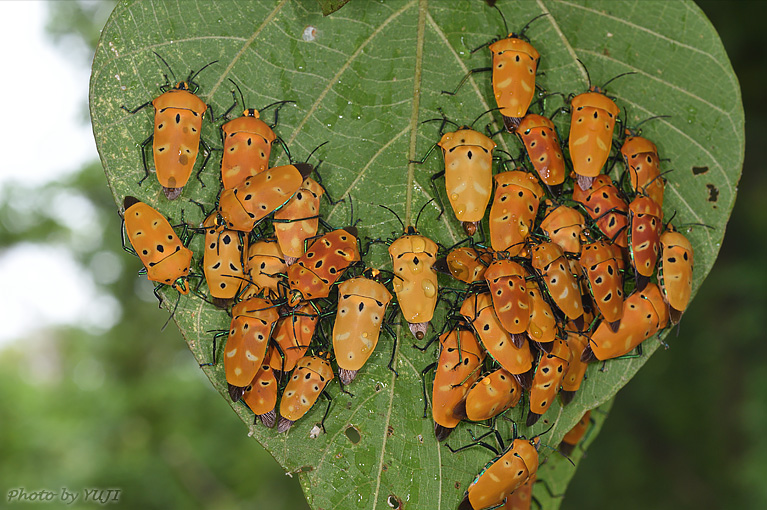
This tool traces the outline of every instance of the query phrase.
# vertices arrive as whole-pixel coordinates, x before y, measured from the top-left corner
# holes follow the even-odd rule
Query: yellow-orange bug
[[[465,412],[461,412],[462,404],[472,384],[479,378],[481,365],[485,357],[485,353],[472,332],[460,326],[440,336],[441,351],[436,367],[432,396],[432,415],[435,425],[435,434],[439,442],[445,440],[452,431],[465,416]]]
[[[538,476],[534,474],[529,477],[526,482],[509,494],[503,507],[499,507],[499,510],[530,510],[533,499],[532,493],[534,484]]]
[[[243,294],[243,298],[251,297],[266,289],[266,295],[274,298],[278,296],[281,277],[288,269],[276,238],[265,238],[253,243],[248,247],[245,265],[245,272],[250,285]]]
[[[571,455],[575,447],[582,439],[586,434],[591,418],[591,410],[585,412],[581,419],[579,421],[563,438],[558,448],[561,453],[566,456]]]
[[[293,264],[288,269],[287,274],[290,290],[288,301],[289,306],[293,306],[300,301],[326,297],[330,294],[332,287],[349,267],[360,259],[357,235],[357,228],[350,226],[345,228],[332,231],[314,240],[305,253]]]
[[[438,295],[438,285],[437,274],[434,269],[438,247],[436,243],[428,238],[418,233],[414,227],[409,226],[401,237],[392,242],[388,249],[392,261],[394,274],[393,286],[404,319],[408,322],[410,330],[417,339],[422,339],[431,320],[436,306]]]
[[[488,285],[495,312],[504,329],[511,334],[512,340],[517,347],[521,347],[525,339],[525,333],[529,325],[531,316],[530,301],[526,286],[527,271],[519,263],[506,259],[499,259],[492,262],[485,273],[485,279]]]
[[[329,361],[317,356],[305,356],[298,361],[282,395],[279,412],[280,416],[277,428],[278,432],[285,432],[299,419],[305,415],[314,404],[327,385],[334,377],[333,371]]]
[[[606,96],[599,87],[591,86],[588,92],[577,95],[571,100],[571,110],[572,116],[569,137],[569,150],[574,170],[577,175],[577,185],[583,190],[587,190],[591,187],[593,178],[599,175],[610,153],[615,122],[620,110],[613,100]]]
[[[473,385],[466,396],[465,403],[465,414],[467,419],[473,421],[482,421],[492,418],[517,405],[522,395],[522,389],[514,376],[502,368],[500,368],[483,377]]]
[[[693,265],[693,249],[689,240],[682,234],[670,227],[660,236],[661,250],[661,255],[659,271],[659,280],[664,300],[668,304],[670,319],[674,325],[678,323],[690,300],[692,289]]]
[[[319,223],[319,216],[320,200],[325,191],[319,183],[310,177],[306,177],[298,190],[282,208],[275,212],[273,222],[276,235],[282,251],[285,255],[286,264],[289,266],[304,253],[305,242],[317,234]]]
[[[588,345],[589,336],[588,332],[578,332],[574,324],[571,322],[567,324],[566,335],[566,342],[571,354],[571,358],[561,385],[560,395],[563,405],[567,405],[572,401],[584,378],[587,367],[587,363],[581,361],[580,357],[583,351]],[[592,315],[584,316],[587,321],[591,321]]]
[[[351,383],[374,350],[378,342],[387,306],[392,299],[392,295],[381,282],[362,276],[344,281],[339,285],[336,318],[333,329],[333,349],[339,368],[339,379],[344,384]]]
[[[492,460],[486,465],[469,486],[463,499],[457,510],[481,510],[498,507],[504,503],[508,495],[524,484],[530,477],[536,475],[538,467],[538,439],[528,440],[518,438],[514,440],[507,450]]]
[[[492,152],[496,145],[488,136],[467,127],[463,127],[456,131],[444,134],[438,144],[442,150],[445,166],[444,172],[447,195],[456,217],[462,224],[467,235],[472,236],[483,217],[492,193]],[[434,177],[441,176],[441,172]]]
[[[565,162],[557,133],[554,124],[549,118],[536,114],[528,113],[522,120],[517,128],[516,133],[524,144],[527,154],[541,181],[552,189],[556,189],[564,182],[566,175]]]
[[[561,311],[571,320],[582,326],[583,307],[580,290],[577,279],[573,275],[568,261],[559,245],[549,242],[534,246],[532,252],[532,265],[541,275],[552,298]]]
[[[464,300],[460,309],[460,313],[472,327],[487,351],[502,367],[515,376],[522,387],[529,388],[532,375],[531,371],[533,358],[526,338],[522,338],[522,345],[517,347],[509,334],[503,327],[494,311],[491,297],[489,292],[477,294],[472,293]]]
[[[304,180],[314,169],[311,165],[304,163],[274,167],[256,175],[247,178],[237,187],[224,190],[220,196],[218,209],[228,228],[244,232],[249,232],[266,217],[287,203],[299,189]]]
[[[278,395],[278,384],[271,367],[267,364],[262,364],[252,381],[245,389],[241,399],[255,414],[255,420],[259,419],[266,427],[271,428],[276,424],[276,412],[275,408]]]
[[[465,283],[470,284],[483,280],[485,272],[492,260],[492,253],[484,248],[458,247],[449,252],[447,256],[436,261],[434,268],[441,272],[452,275],[456,279]]]
[[[548,351],[556,336],[557,330],[557,326],[556,319],[550,305],[543,296],[538,284],[535,280],[531,279],[526,281],[526,289],[529,297],[530,309],[530,318],[527,330],[530,339],[540,345],[542,349]]]
[[[202,119],[209,106],[195,94],[199,87],[193,80],[203,70],[217,61],[208,64],[195,73],[191,72],[188,80],[179,82],[172,89],[168,83],[160,88],[164,92],[153,100],[131,110],[124,106],[121,108],[133,114],[152,103],[155,110],[153,133],[139,145],[146,175],[139,181],[139,185],[150,175],[146,160],[145,147],[151,142],[157,177],[167,198],[171,200],[175,199],[180,195],[192,172],[201,144],[206,152],[206,157],[197,175],[198,180],[204,186],[199,174],[204,168],[212,151],[201,137]],[[155,53],[166,65],[165,60]]]
[[[594,178],[590,189],[583,192],[579,186],[574,187],[572,196],[573,200],[583,205],[590,217],[595,220],[601,232],[617,245],[622,248],[628,248],[628,205],[617,188],[613,183],[609,176],[602,174]]]
[[[215,305],[224,306],[234,298],[244,282],[244,259],[248,249],[248,240],[240,232],[228,230],[223,224],[219,224],[217,215],[215,212],[206,218],[203,224],[205,231],[205,249],[203,257],[203,269],[208,286]]]
[[[621,147],[621,153],[629,173],[629,181],[633,190],[637,193],[648,196],[662,207],[664,194],[665,180],[661,175],[660,168],[660,161],[656,145],[649,140],[640,136],[632,135],[630,131],[626,130],[627,137]]]
[[[284,372],[288,372],[293,370],[298,360],[304,356],[309,347],[318,323],[321,309],[316,303],[311,304],[304,302],[297,305],[286,315],[281,315],[271,336],[277,347],[271,351],[269,363],[272,369]]]
[[[545,216],[540,224],[541,228],[552,241],[560,246],[566,254],[580,254],[581,250],[581,246],[580,237],[585,225],[585,219],[582,214],[573,208],[555,203],[546,200],[547,207]]]
[[[189,285],[187,279],[193,254],[191,250],[185,247],[165,217],[152,207],[131,196],[126,196],[124,200],[124,225],[130,243],[146,268],[148,280],[171,286],[180,293],[185,295],[189,293]]]
[[[646,196],[638,195],[629,205],[629,250],[633,267],[635,271],[636,283],[639,290],[643,289],[654,273],[660,250],[660,238],[662,227],[663,210],[654,200]]]
[[[572,354],[566,343],[562,339],[556,338],[550,353],[543,353],[539,362],[534,376],[530,393],[530,408],[526,423],[528,427],[534,425],[549,408],[555,399],[569,366]]]
[[[655,283],[648,283],[642,291],[635,291],[624,300],[623,307],[623,314],[619,328],[615,332],[604,322],[599,325],[589,339],[589,345],[580,356],[582,361],[606,360],[625,355],[631,351],[645,340],[665,327],[668,323],[669,315],[660,290]]]
[[[580,263],[587,280],[594,304],[613,330],[617,331],[623,312],[623,275],[624,261],[621,251],[616,245],[605,240],[600,240],[584,245],[580,261]]]
[[[267,346],[275,324],[279,317],[276,306],[268,299],[257,297],[253,297],[233,305],[232,316],[224,357],[224,367],[230,395],[233,401],[239,400],[246,388],[251,382],[261,366],[265,361]]]
[[[543,195],[543,190],[534,174],[518,170],[499,173],[495,176],[496,188],[489,218],[489,224],[491,244],[494,251],[507,251],[509,256],[515,256],[522,252],[525,242],[532,231],[540,200]]]

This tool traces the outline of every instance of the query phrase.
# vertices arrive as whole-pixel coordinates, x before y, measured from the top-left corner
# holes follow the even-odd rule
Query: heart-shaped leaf
[[[317,152],[325,185],[334,197],[352,194],[361,235],[383,239],[402,232],[398,221],[378,204],[398,210],[404,222],[414,222],[419,209],[434,197],[429,178],[440,169],[441,159],[433,155],[422,165],[413,164],[438,138],[438,123],[421,124],[439,116],[439,107],[454,121],[467,124],[494,105],[489,73],[474,74],[454,97],[442,95],[442,89],[452,89],[470,69],[489,66],[488,50],[470,51],[507,31],[497,11],[478,1],[391,0],[386,2],[351,2],[334,15],[323,17],[316,2],[308,0],[218,2],[153,0],[121,2],[105,27],[94,59],[90,101],[94,133],[107,178],[118,208],[126,194],[136,196],[175,221],[200,222],[203,215],[191,199],[212,210],[219,189],[217,152],[203,174],[204,188],[193,177],[177,201],[168,202],[154,176],[137,186],[144,173],[137,145],[152,132],[151,107],[130,116],[120,106],[132,108],[157,96],[167,71],[153,53],[163,56],[179,78],[217,60],[197,77],[201,97],[219,114],[232,104],[231,79],[241,87],[249,106],[260,107],[278,100],[294,100],[296,105],[282,108],[277,131],[298,161],[326,140],[330,142]],[[542,55],[538,82],[550,92],[580,93],[589,87],[582,61],[596,85],[624,72],[636,72],[607,87],[633,125],[651,116],[669,115],[643,125],[644,135],[656,142],[668,173],[665,210],[667,217],[676,212],[675,223],[702,223],[714,228],[694,228],[687,233],[695,249],[694,291],[699,287],[715,261],[734,200],[744,152],[743,113],[738,83],[714,28],[692,1],[648,2],[643,0],[575,2],[539,0],[535,2],[498,2],[513,31],[545,12],[525,33]],[[320,404],[285,434],[255,426],[252,433],[288,472],[297,473],[312,508],[453,508],[491,454],[479,447],[454,454],[435,441],[431,419],[424,419],[421,370],[435,359],[436,353],[414,350],[407,327],[397,326],[396,376],[386,368],[393,342],[386,336],[350,388],[353,398],[332,386],[333,405],[326,423],[327,433],[311,439],[309,433],[324,413]],[[658,340],[650,339],[641,357],[608,361],[604,368],[594,365],[574,401],[565,408],[557,401],[533,430],[519,429],[527,437],[545,430],[544,442],[554,447],[586,410],[605,405],[659,346]],[[228,314],[193,296],[181,298],[173,317],[200,363],[211,362],[212,330],[228,330]],[[544,448],[540,453],[548,458],[538,475],[548,483],[535,485],[535,495],[544,508],[556,508],[574,470],[566,461]],[[461,227],[449,210],[438,219],[435,204],[424,208],[418,230],[448,247],[462,238]],[[349,223],[349,201],[334,206],[322,205],[322,215],[333,225]],[[365,260],[376,267],[390,267],[385,247],[375,244]],[[204,369],[215,387],[226,396],[222,364]],[[520,142],[505,133],[496,137],[499,147],[516,155]],[[462,424],[450,439],[457,445],[472,442],[467,427]],[[221,140],[215,126],[205,122],[202,135],[209,141]],[[248,425],[254,415],[239,402],[232,407]],[[165,289],[166,307],[176,306],[176,292]],[[190,245],[199,260],[202,248],[199,236]],[[567,115],[556,117],[560,132],[566,132]],[[439,328],[445,313],[443,305],[434,325]],[[593,413],[598,428],[606,413]],[[522,409],[509,414],[521,424]],[[271,162],[283,165],[287,158],[281,154]],[[360,437],[345,433],[353,425]],[[509,424],[499,422],[505,435]]]

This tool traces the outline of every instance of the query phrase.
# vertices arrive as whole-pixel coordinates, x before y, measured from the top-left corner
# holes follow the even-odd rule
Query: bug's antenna
[[[589,72],[587,68],[583,62],[578,58],[575,59],[580,63],[587,75],[588,84],[588,88],[591,89],[592,83],[591,81]]]
[[[160,56],[157,52],[153,51],[151,52],[159,59],[160,59],[170,72],[172,77],[173,77],[174,82],[178,81],[172,69],[164,58]]]
[[[235,81],[230,78],[227,79],[235,86],[235,87],[239,93],[241,98],[243,108],[245,108],[245,105],[244,96],[240,88]]]
[[[188,80],[189,83],[193,83],[194,78],[196,77],[204,70],[208,67],[218,62],[218,60],[214,60],[204,66],[190,77]]]
[[[629,72],[628,72],[620,74],[612,78],[605,83],[601,88],[604,89],[606,88],[607,84],[619,78],[627,75],[638,74],[637,72],[633,71]]]
[[[394,215],[402,226],[402,229],[404,232],[406,228],[404,224],[396,212],[390,208],[384,205],[379,204],[379,207],[386,209]]]
[[[508,35],[510,33],[509,31],[507,22],[505,17],[500,9],[497,5],[493,5],[493,7],[497,10],[501,17],[504,25],[504,29],[505,29],[504,35]]]
[[[543,13],[535,17],[528,22],[519,33],[519,38],[523,38],[526,31],[534,21],[535,21],[542,17],[549,15],[548,11],[547,13]]]
[[[417,227],[420,216],[423,211],[426,207],[428,205],[436,199],[432,198],[422,206],[416,218],[415,227],[416,231],[417,229]]]

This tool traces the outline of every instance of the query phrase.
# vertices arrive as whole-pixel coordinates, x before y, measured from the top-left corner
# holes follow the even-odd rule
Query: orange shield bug
[[[277,347],[271,351],[269,363],[272,369],[284,372],[292,371],[299,359],[303,357],[308,349],[317,326],[321,310],[317,304],[300,303],[286,315],[282,315],[277,322],[272,337]]]
[[[492,260],[492,253],[482,248],[478,249],[470,247],[459,247],[450,251],[446,257],[438,259],[435,263],[434,268],[439,271],[451,275],[456,279],[465,283],[470,284],[483,280],[485,272]]]
[[[637,287],[639,290],[643,289],[653,275],[657,264],[660,247],[660,240],[663,212],[660,206],[649,197],[638,195],[629,206],[629,250],[633,267],[635,271]]]
[[[587,367],[587,363],[582,362],[580,359],[581,354],[588,345],[588,333],[578,332],[574,324],[570,321],[566,333],[566,342],[571,354],[570,361],[561,384],[560,396],[563,404],[566,405],[572,401],[584,378]]]
[[[242,184],[245,179],[265,171],[269,168],[269,161],[272,148],[275,141],[282,143],[272,129],[276,125],[279,109],[284,105],[293,101],[280,101],[271,104],[259,110],[252,108],[245,109],[240,117],[231,120],[222,125],[222,136],[223,144],[221,178],[224,189],[234,188]],[[274,125],[270,126],[260,118],[260,112],[277,105],[275,112]],[[230,79],[240,93],[241,98],[244,104],[244,99],[238,85]]]
[[[689,240],[682,234],[676,231],[672,227],[664,232],[660,237],[661,249],[661,257],[659,271],[659,278],[664,300],[668,305],[670,318],[673,324],[678,323],[689,302],[692,290],[693,262],[693,249]]]
[[[617,105],[597,87],[591,87],[589,91],[575,96],[571,102],[572,116],[569,137],[569,148],[574,170],[578,177],[578,186],[584,191],[590,188],[594,177],[599,175],[609,156],[612,143],[615,121],[620,111]]]
[[[557,326],[556,319],[550,305],[544,298],[537,282],[531,279],[526,281],[526,289],[529,297],[530,309],[530,317],[527,331],[530,339],[539,344],[546,351],[550,350],[550,344],[554,341],[557,331]]]
[[[344,281],[339,286],[338,304],[333,332],[333,349],[339,369],[339,379],[345,385],[353,381],[357,373],[367,361],[377,345],[386,309],[393,297],[384,284],[363,276]]]
[[[229,386],[229,394],[233,401],[240,400],[245,388],[249,385],[264,362],[269,339],[279,315],[275,305],[268,299],[257,297],[253,297],[233,305],[231,323],[225,349],[224,364],[226,379]]]
[[[299,257],[304,254],[305,240],[316,236],[318,230],[320,201],[321,197],[325,192],[324,188],[312,178],[306,177],[298,190],[286,204],[274,214],[274,226],[276,235],[281,248],[286,257],[286,264],[290,266]]]
[[[582,439],[586,433],[591,419],[591,410],[588,410],[579,421],[563,438],[558,448],[561,453],[566,456],[571,455],[575,447]]]
[[[591,188],[587,191],[582,191],[579,186],[574,187],[572,196],[573,200],[583,205],[591,218],[596,221],[597,225],[604,235],[621,248],[628,248],[627,228],[628,224],[628,205],[621,195],[619,190],[613,183],[609,176],[602,174],[594,179]]]
[[[229,230],[223,225],[218,223],[218,217],[215,212],[206,218],[203,224],[205,231],[205,249],[203,257],[203,268],[208,287],[215,304],[225,306],[227,302],[235,297],[244,281],[244,265],[243,260],[248,249],[248,240],[239,232]]]
[[[494,311],[490,293],[471,294],[464,300],[459,313],[469,322],[487,351],[501,366],[516,377],[522,387],[530,388],[531,371],[533,358],[526,338],[524,338],[521,347],[517,347],[509,334],[502,326]]]
[[[560,185],[564,182],[566,175],[565,161],[554,124],[549,118],[535,114],[529,113],[521,120],[516,132],[524,145],[530,161],[544,184],[552,188]]]
[[[473,385],[466,396],[465,403],[465,412],[467,420],[476,421],[484,421],[499,415],[508,409],[517,405],[522,395],[522,389],[514,376],[502,368],[487,375]]]
[[[207,154],[196,177],[204,187],[200,175],[212,151],[201,137],[202,119],[209,106],[195,94],[199,86],[192,80],[207,67],[217,62],[215,61],[208,64],[195,73],[191,72],[188,80],[179,82],[172,89],[168,83],[160,88],[164,92],[152,101],[143,104],[132,110],[124,106],[121,108],[133,114],[152,103],[155,110],[154,127],[153,133],[139,145],[145,172],[145,176],[139,181],[140,185],[149,175],[145,149],[149,142],[153,142],[152,148],[157,177],[167,198],[172,201],[180,195],[192,172],[201,143]],[[155,54],[169,69],[173,73],[166,61],[156,53]]]
[[[635,291],[623,301],[623,316],[618,330],[614,333],[611,328],[604,323],[600,324],[591,336],[588,346],[581,356],[581,361],[606,360],[625,355],[641,344],[645,340],[665,327],[668,323],[669,315],[658,285],[649,282],[642,291]]]
[[[453,132],[444,134],[438,144],[442,150],[445,164],[445,181],[448,199],[457,218],[462,224],[465,232],[470,236],[474,235],[488,205],[492,191],[492,152],[496,145],[490,138],[481,133],[465,127]]]
[[[532,252],[532,265],[541,275],[551,296],[556,304],[567,317],[582,326],[583,307],[580,290],[577,279],[573,275],[568,261],[559,245],[549,242],[534,246]]]
[[[268,364],[263,364],[258,371],[250,384],[246,387],[242,396],[243,402],[255,413],[255,420],[259,419],[266,427],[271,428],[276,424],[276,413],[275,408],[278,395],[278,385],[272,369]]]
[[[248,248],[245,269],[250,285],[242,297],[246,298],[258,294],[263,289],[267,289],[267,296],[277,296],[279,285],[282,280],[281,275],[287,271],[285,259],[275,238],[266,238],[251,244]]]
[[[463,418],[463,413],[455,414],[459,409],[473,383],[479,378],[481,365],[485,357],[485,353],[477,341],[473,332],[460,327],[440,336],[441,351],[436,367],[432,397],[432,415],[435,425],[435,434],[439,442],[445,440]]]
[[[526,423],[528,427],[534,425],[549,408],[555,399],[569,366],[572,354],[566,343],[561,339],[557,338],[554,342],[550,353],[543,353],[534,376],[530,393],[530,408]]]
[[[471,70],[462,80],[453,92],[443,91],[441,93],[454,95],[472,73],[492,71],[492,82],[495,98],[506,128],[509,132],[513,132],[519,126],[521,118],[525,116],[535,94],[536,87],[535,78],[540,55],[524,34],[528,28],[533,22],[547,13],[537,16],[527,23],[519,33],[509,32],[505,18],[499,9],[505,28],[506,37],[494,39],[474,49],[472,53],[487,45],[492,55],[492,67],[479,68]]]
[[[538,453],[537,448],[538,440],[527,440],[518,438],[514,440],[507,450],[490,461],[470,484],[462,501],[458,506],[458,510],[481,510],[498,507],[504,503],[508,495],[524,484],[531,477],[536,475],[538,467]]]
[[[314,404],[327,385],[335,377],[330,364],[326,359],[316,356],[305,356],[298,361],[284,390],[280,403],[280,417],[277,429],[280,433],[288,431],[293,423],[306,414]]]
[[[434,269],[438,247],[435,242],[418,233],[414,227],[409,226],[403,235],[390,244],[388,250],[393,264],[394,276],[393,285],[403,317],[409,324],[410,330],[417,339],[422,339],[431,320],[436,306],[438,295],[438,283],[437,274]]]
[[[180,293],[185,295],[189,293],[189,287],[187,279],[193,252],[184,246],[165,217],[152,207],[131,196],[126,196],[124,200],[124,225],[129,241],[147,270],[147,278],[152,281],[171,286]]]
[[[357,229],[351,226],[345,228],[332,231],[316,239],[302,256],[288,268],[287,273],[290,289],[290,293],[288,305],[293,306],[300,301],[327,297],[330,293],[332,287],[349,267],[354,263],[360,260],[357,235]]]
[[[494,260],[485,273],[485,279],[488,285],[495,312],[504,329],[511,334],[512,340],[517,347],[521,347],[525,339],[524,334],[529,326],[531,313],[529,296],[526,289],[526,280],[528,273],[519,263],[506,259]]]
[[[623,279],[622,272],[624,261],[620,249],[614,244],[604,240],[594,242],[584,245],[580,261],[585,276],[586,276],[590,292],[594,299],[593,302],[598,310],[614,331],[618,328],[623,312]]]
[[[298,191],[305,178],[313,171],[313,167],[305,163],[297,163],[293,165],[286,165],[272,168],[256,175],[248,178],[240,185],[234,188],[224,190],[219,199],[219,212],[226,223],[228,228],[244,232],[249,232],[266,217],[287,203],[290,198]]]
[[[523,250],[525,241],[531,233],[539,205],[540,198],[543,194],[543,190],[534,174],[523,171],[516,170],[499,173],[495,176],[496,188],[493,203],[490,211],[489,222],[491,244],[494,251],[507,251],[510,256],[516,256]]]
[[[648,196],[661,207],[663,203],[665,180],[661,175],[659,158],[656,145],[647,139],[639,136],[630,136],[631,132],[626,130],[628,136],[621,147],[621,153],[629,173],[629,180],[632,188],[636,193]]]
[[[540,227],[553,242],[557,244],[568,254],[581,254],[581,249],[580,236],[585,224],[585,219],[581,213],[570,207],[556,204],[547,200],[547,205],[546,214],[541,222]]]
[[[509,494],[503,507],[499,507],[499,510],[530,510],[533,500],[532,491],[537,478],[537,475],[531,475],[526,482]]]

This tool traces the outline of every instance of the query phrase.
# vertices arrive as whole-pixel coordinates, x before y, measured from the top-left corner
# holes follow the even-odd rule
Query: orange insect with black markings
[[[613,330],[617,331],[623,312],[623,277],[624,261],[620,248],[606,240],[600,240],[584,245],[580,261],[584,274],[587,279],[589,289],[593,298],[593,302],[601,314]]]
[[[482,421],[490,419],[517,405],[522,395],[522,389],[514,376],[504,369],[500,368],[488,374],[473,385],[466,396],[464,403],[466,418],[471,421]]]
[[[615,123],[620,110],[613,100],[603,93],[602,89],[592,85],[588,92],[577,95],[571,101],[571,120],[569,138],[569,150],[574,170],[577,175],[577,186],[584,191],[591,188],[593,179],[601,172],[610,154]]]
[[[586,433],[591,420],[591,410],[584,412],[584,414],[577,424],[569,431],[564,436],[558,448],[563,455],[568,456],[572,454],[576,445],[582,440]]]
[[[124,106],[121,108],[133,114],[152,103],[155,110],[153,134],[139,144],[146,175],[139,181],[139,185],[150,175],[146,159],[145,147],[151,142],[157,177],[167,198],[173,200],[179,197],[191,174],[199,152],[201,144],[207,154],[196,178],[204,185],[199,175],[204,168],[212,151],[201,137],[202,120],[209,106],[196,95],[198,86],[193,80],[203,70],[217,61],[208,64],[195,73],[191,71],[188,80],[179,82],[172,89],[168,83],[160,88],[164,92],[153,100],[131,110]],[[155,53],[169,69],[173,73],[165,60]]]
[[[319,225],[319,218],[320,200],[325,191],[319,183],[310,177],[306,177],[298,190],[282,208],[275,212],[273,224],[278,241],[286,259],[286,264],[289,266],[305,253],[305,241],[316,236]]]
[[[529,388],[532,377],[532,366],[533,358],[526,338],[522,338],[522,345],[517,347],[509,334],[503,327],[494,311],[492,299],[488,291],[480,294],[472,293],[464,300],[460,309],[460,313],[472,327],[487,351],[502,367],[515,376],[522,387]]]
[[[572,196],[573,200],[583,205],[590,217],[597,222],[597,226],[606,237],[621,248],[628,248],[628,205],[608,175],[601,174],[594,179],[590,189],[584,192],[578,186],[574,187]]]
[[[532,265],[541,275],[552,298],[561,311],[571,320],[582,326],[583,307],[579,285],[577,280],[571,271],[570,264],[559,245],[549,242],[534,246],[532,250]]]
[[[580,357],[584,349],[588,346],[589,336],[589,332],[579,332],[574,324],[571,321],[566,328],[566,337],[565,341],[571,354],[571,358],[562,381],[559,394],[562,401],[563,405],[567,405],[572,401],[584,378],[587,367],[587,363],[581,361]],[[584,318],[590,322],[593,316],[589,315]]]
[[[220,195],[218,209],[229,229],[245,232],[249,232],[265,218],[286,204],[300,188],[305,178],[313,171],[313,167],[306,163],[296,163],[272,168],[256,175],[245,179],[242,184],[234,188],[224,190]]]
[[[534,376],[530,393],[530,407],[526,423],[528,427],[534,425],[553,403],[557,395],[570,363],[572,354],[567,344],[561,339],[557,338],[554,342],[551,351],[543,354],[539,362]]]
[[[304,356],[310,345],[318,323],[321,309],[315,302],[311,304],[304,302],[297,305],[291,309],[289,313],[280,317],[272,334],[272,338],[277,347],[271,351],[269,363],[272,369],[284,372],[289,372],[293,370],[298,360]]]
[[[285,274],[287,270],[284,256],[275,238],[264,238],[250,244],[247,251],[247,256],[244,267],[249,285],[241,297],[244,299],[256,295],[264,289],[267,296],[274,298],[278,296],[280,283],[282,279],[281,275]]]
[[[526,287],[526,279],[529,275],[522,265],[509,259],[497,259],[490,265],[485,273],[485,277],[493,303],[495,314],[505,330],[511,334],[512,340],[517,347],[521,347],[525,340],[525,333],[529,325],[531,312],[529,296]]]
[[[528,156],[541,181],[554,190],[558,189],[564,181],[566,176],[565,162],[560,143],[554,124],[549,118],[536,114],[528,113],[522,120],[517,128],[516,133],[524,145]]]
[[[513,441],[507,450],[489,462],[476,477],[469,486],[463,499],[459,505],[457,510],[481,510],[498,507],[506,501],[507,496],[523,485],[531,477],[536,475],[539,463],[538,450],[539,439],[527,440],[518,438]]]
[[[546,213],[540,224],[541,228],[551,241],[557,244],[568,254],[573,254],[577,255],[581,253],[581,244],[580,240],[581,234],[585,226],[585,219],[582,214],[575,209],[564,205],[557,204],[547,200],[546,202],[547,206]]]
[[[253,297],[233,305],[232,318],[224,355],[224,367],[230,395],[233,402],[239,400],[266,359],[267,346],[275,324],[280,316],[276,307],[269,298]]]
[[[648,196],[662,207],[664,195],[665,179],[661,176],[660,161],[656,144],[643,137],[634,135],[627,128],[626,133],[627,137],[621,147],[621,153],[629,173],[629,181],[634,192]]]
[[[223,307],[236,296],[244,282],[244,259],[248,249],[248,240],[240,232],[229,230],[223,224],[219,224],[216,212],[207,217],[203,224],[205,231],[205,249],[203,257],[203,269],[210,293],[214,300],[214,304]]]
[[[392,301],[392,296],[385,285],[373,279],[362,276],[347,280],[339,285],[338,303],[333,332],[333,349],[339,368],[339,378],[343,384],[351,383],[375,349],[378,342],[387,306]]]
[[[525,242],[531,234],[541,198],[544,192],[534,174],[518,170],[499,173],[495,176],[496,188],[489,218],[490,239],[493,250],[497,252],[506,251],[509,256],[517,256],[523,251]]]
[[[349,267],[360,259],[356,227],[350,226],[345,228],[332,231],[314,240],[305,253],[289,266],[287,274],[290,290],[287,304],[292,307],[300,301],[326,297],[330,294],[332,287]]]
[[[283,433],[290,429],[293,423],[305,415],[312,407],[329,382],[334,378],[333,370],[328,360],[318,356],[305,356],[298,361],[282,395],[279,412],[280,416],[277,428],[278,432]]]
[[[548,351],[557,334],[557,326],[556,319],[550,305],[544,297],[538,284],[534,279],[526,280],[526,290],[529,296],[530,310],[530,318],[527,330],[530,339],[535,342],[544,350]]]
[[[469,247],[459,247],[450,251],[446,257],[438,259],[435,263],[434,268],[439,271],[450,275],[454,278],[465,283],[470,284],[483,280],[486,271],[492,260],[492,253],[486,249]]]
[[[246,387],[242,396],[242,401],[254,412],[255,416],[254,420],[259,420],[268,428],[274,427],[276,420],[276,412],[275,408],[278,396],[278,384],[273,371],[269,364],[263,364],[258,371],[250,384]]]
[[[131,196],[126,196],[124,200],[124,225],[130,243],[146,268],[148,280],[171,286],[180,293],[186,295],[190,291],[187,278],[193,254],[181,241],[166,218],[152,207]]]
[[[434,421],[435,433],[438,441],[444,441],[465,416],[462,404],[473,383],[479,378],[481,365],[485,358],[485,352],[478,342],[473,332],[460,326],[447,333],[442,334],[439,338],[441,349],[436,368],[432,394],[432,416]]]
[[[690,300],[692,291],[693,267],[693,248],[691,242],[683,235],[670,227],[660,236],[661,253],[658,277],[664,300],[668,304],[670,320],[674,324],[678,323]]]
[[[666,327],[669,319],[668,311],[659,288],[655,283],[648,283],[642,291],[635,291],[623,301],[623,316],[618,330],[614,331],[604,322],[599,325],[589,339],[589,345],[580,356],[582,361],[606,360],[622,356],[630,352],[645,340]]]
[[[638,195],[629,206],[629,251],[636,278],[636,283],[639,290],[643,289],[653,275],[657,264],[660,250],[660,238],[662,226],[663,211],[657,203],[647,196]]]

